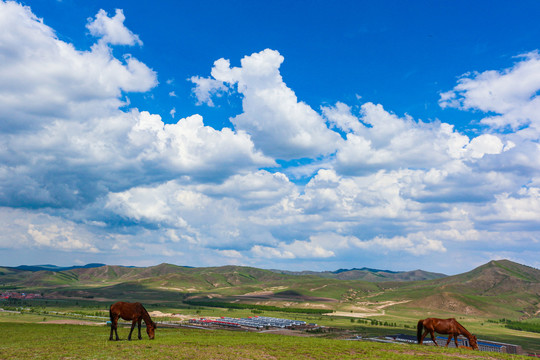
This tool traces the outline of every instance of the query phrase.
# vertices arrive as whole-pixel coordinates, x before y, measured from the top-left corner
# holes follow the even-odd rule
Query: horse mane
[[[155,327],[155,324],[151,318],[148,312],[142,304],[140,304],[142,311],[142,315],[144,320],[147,325],[151,325]]]
[[[458,328],[460,332],[468,338],[469,338],[473,335],[472,334],[454,318],[453,320]]]

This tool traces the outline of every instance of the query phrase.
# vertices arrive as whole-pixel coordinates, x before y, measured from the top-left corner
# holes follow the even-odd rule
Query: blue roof
[[[489,342],[487,342],[477,341],[478,346],[479,345],[495,347],[500,348],[504,347],[506,345],[497,344]]]

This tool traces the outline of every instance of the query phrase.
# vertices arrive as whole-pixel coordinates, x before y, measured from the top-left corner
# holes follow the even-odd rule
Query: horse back
[[[441,334],[445,334],[454,333],[459,328],[458,323],[455,318],[444,319],[436,318],[428,318],[423,321],[423,326],[427,328]]]
[[[119,301],[111,305],[110,309],[111,317],[113,313],[114,314],[119,317],[125,320],[135,320],[141,317],[143,312],[144,312],[144,308],[141,303],[137,302],[135,303],[131,303]]]

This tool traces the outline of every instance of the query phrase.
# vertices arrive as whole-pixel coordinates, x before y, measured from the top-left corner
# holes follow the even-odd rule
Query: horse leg
[[[446,347],[448,347],[451,340],[453,336],[453,334],[450,334],[447,340],[447,342],[445,346]]]
[[[141,340],[142,340],[141,331],[141,325],[142,319],[141,317],[138,321],[138,339]]]
[[[422,335],[420,340],[420,344],[423,344],[423,342],[428,333],[428,332],[427,328]]]
[[[112,341],[113,339],[114,323],[115,322],[111,321],[111,327],[109,340]]]
[[[457,341],[458,335],[459,334],[454,334],[454,340],[456,348],[459,348],[458,343],[458,339]]]
[[[119,339],[117,331],[117,326],[118,318],[114,317],[111,317],[111,329],[110,336],[109,340],[113,340],[113,330],[115,334],[115,340],[118,341]]]
[[[115,338],[117,342],[119,339],[119,337],[117,332],[118,324],[117,326],[118,320],[117,318],[114,323]]]
[[[435,338],[434,331],[430,331],[430,333],[433,343],[434,341],[435,346],[439,346]]]
[[[111,341],[113,338],[113,331],[114,327],[112,319],[112,316],[111,319],[111,327],[109,340]]]
[[[131,336],[135,326],[136,322],[136,320],[134,320],[133,319],[131,328],[128,338],[128,340],[131,340]]]

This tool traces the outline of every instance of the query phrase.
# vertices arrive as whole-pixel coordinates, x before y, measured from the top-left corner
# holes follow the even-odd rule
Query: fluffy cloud
[[[528,223],[532,225],[537,223],[540,210],[540,187],[525,187],[520,189],[515,194],[503,193],[496,195],[496,200],[485,212],[485,213],[479,216],[480,220],[485,221],[489,221],[489,220],[507,223],[515,222],[521,226]]]
[[[340,102],[314,110],[288,88],[279,70],[284,58],[278,51],[268,49],[242,58],[240,67],[231,67],[229,60],[219,59],[213,65],[210,78],[190,77],[198,103],[213,106],[216,97],[238,93],[242,100],[242,112],[230,119],[235,128],[214,129],[197,113],[167,124],[160,116],[141,109],[127,109],[129,92],[147,92],[158,85],[155,71],[127,54],[121,60],[113,56],[112,45],[143,45],[138,36],[125,27],[121,9],[111,18],[102,10],[87,23],[91,34],[99,38],[89,51],[80,51],[60,39],[26,6],[0,1],[0,207],[0,224],[4,230],[0,243],[3,248],[54,249],[114,257],[123,246],[132,249],[123,260],[147,266],[167,257],[171,262],[200,261],[194,265],[219,265],[223,256],[234,263],[273,267],[277,260],[284,264],[317,262],[338,264],[345,259],[357,264],[378,254],[409,254],[404,265],[428,253],[443,259],[466,247],[477,257],[492,256],[473,247],[511,242],[518,253],[538,232],[540,161],[537,100],[539,55],[531,52],[507,70],[478,73],[462,77],[454,89],[441,95],[441,106],[488,112],[483,122],[489,129],[470,138],[443,121],[424,122],[392,113],[380,104],[366,103],[357,108]],[[150,259],[136,258],[142,252]]]
[[[4,249],[12,248],[19,249],[44,249],[53,248],[63,252],[82,252],[99,253],[99,248],[102,244],[97,244],[109,237],[105,235],[101,236],[82,225],[72,221],[67,220],[61,217],[53,216],[46,214],[28,212],[18,209],[1,207],[0,210],[0,225],[4,231],[0,237],[0,246]]]
[[[179,171],[176,175],[190,175],[195,177],[206,178],[213,181],[218,181],[244,169],[257,166],[271,166],[275,164],[273,160],[256,151],[250,138],[244,131],[234,132],[230,128],[225,128],[219,131],[204,125],[201,115],[196,115],[180,120],[175,124],[164,124],[159,115],[152,115],[147,112],[142,112],[138,117],[138,121],[129,132],[128,136],[130,143],[137,147],[137,160],[141,162],[159,166],[171,170],[175,169]]]
[[[334,152],[341,139],[339,135],[328,128],[324,120],[319,114],[306,104],[298,100],[294,92],[284,83],[278,68],[285,59],[276,50],[266,50],[244,57],[241,61],[241,67],[230,67],[230,60],[220,59],[215,62],[211,72],[212,79],[191,78],[197,86],[194,91],[198,98],[200,103],[211,103],[211,94],[220,91],[225,84],[230,88],[235,87],[242,96],[243,113],[236,116],[231,119],[236,129],[246,131],[252,138],[256,146],[268,155],[280,159],[293,159],[330,154]]]
[[[469,151],[472,158],[480,158],[487,154],[499,154],[504,150],[504,145],[501,140],[497,137],[493,135],[489,134],[484,134],[475,138],[468,144],[467,149]],[[509,143],[507,150],[513,147],[513,143]]]
[[[32,13],[30,9],[13,2],[1,2],[0,3],[0,53],[2,65],[0,69],[0,106],[3,110],[0,116],[0,127],[3,132],[14,132],[42,127],[60,119],[70,121],[91,118],[118,108],[123,103],[119,98],[124,91],[147,91],[157,84],[155,72],[133,57],[126,57],[123,62],[113,57],[110,49],[104,44],[96,44],[91,51],[77,51],[72,45],[57,39],[53,31]]]
[[[314,244],[310,241],[298,241],[298,240],[288,244],[284,243],[280,243],[275,247],[271,247],[256,245],[251,249],[252,253],[257,257],[272,259],[272,258],[285,259],[308,258],[325,258],[332,257],[335,255],[333,251],[325,249],[322,247]]]
[[[332,126],[337,128],[346,133],[358,133],[363,130],[364,126],[363,125],[356,116],[351,113],[351,109],[348,105],[341,102],[337,102],[334,107],[329,107],[325,106],[321,107],[322,113]]]
[[[203,125],[202,118],[197,115],[179,121],[175,124],[164,124],[159,116],[135,110],[129,113],[120,113],[115,116],[93,119],[84,123],[58,122],[32,134],[2,138],[0,150],[0,182],[4,191],[0,192],[0,200],[3,205],[37,207],[45,206],[70,207],[91,202],[110,191],[118,192],[132,187],[186,176],[202,181],[218,181],[238,172],[266,165],[272,165],[273,161],[254,151],[254,146],[246,134],[234,132],[226,128],[220,131]]]
[[[125,44],[140,43],[137,36],[123,26],[124,17],[120,10],[110,19],[102,10],[88,26],[94,35],[103,37],[88,51],[76,51],[72,45],[57,39],[53,31],[31,13],[30,9],[11,2],[0,2],[0,40],[3,65],[0,69],[0,129],[6,136],[0,137],[0,204],[6,206],[70,208],[90,203],[111,191],[116,192],[158,181],[167,181],[183,176],[216,181],[247,169],[274,165],[274,161],[256,151],[250,137],[242,131],[236,132],[226,128],[219,131],[204,125],[201,117],[196,115],[180,120],[175,124],[165,124],[159,116],[135,109],[125,113],[118,108],[125,103],[120,99],[124,92],[147,91],[157,84],[155,72],[134,58],[126,57],[124,62],[114,58],[108,44]]]
[[[212,197],[224,197],[233,198],[240,202],[240,208],[248,210],[251,210],[273,205],[280,202],[283,198],[296,193],[295,187],[284,174],[278,172],[273,174],[263,170],[256,172],[243,175],[234,175],[221,184],[207,184],[198,186],[197,189]]]
[[[357,247],[368,249],[378,248],[383,250],[404,251],[408,252],[414,255],[422,255],[433,252],[447,252],[441,240],[426,237],[425,234],[419,234],[409,234],[406,236],[396,236],[391,238],[377,237],[372,240],[361,242],[357,242]]]
[[[122,9],[117,9],[114,17],[110,18],[104,10],[100,10],[94,19],[89,19],[87,26],[88,29],[93,36],[102,38],[100,39],[105,42],[112,45],[141,45],[143,44],[139,37],[124,26],[125,17]]]
[[[486,154],[498,154],[513,147],[514,143],[508,142],[506,146],[497,136],[489,134],[483,134],[471,140],[466,136],[454,130],[453,126],[447,123],[435,122],[429,123],[417,122],[409,116],[402,118],[386,111],[383,106],[370,103],[362,104],[359,117],[354,116],[350,107],[342,103],[338,103],[333,107],[322,107],[323,112],[330,122],[347,132],[346,139],[338,149],[336,157],[336,168],[347,174],[362,174],[385,169],[397,169],[401,168],[418,169],[440,168],[455,161],[466,161],[481,158]]]
[[[155,186],[133,188],[124,192],[109,194],[104,207],[114,213],[143,225],[157,224],[181,233],[179,237],[183,243],[197,244],[226,250],[245,249],[257,244],[269,244],[278,242],[271,234],[272,230],[277,224],[265,222],[270,207],[283,207],[290,197],[296,195],[295,188],[284,175],[261,171],[244,175],[235,175],[220,185],[200,184],[178,181],[172,181]]]
[[[227,91],[227,88],[223,82],[210,78],[204,78],[197,76],[190,77],[190,81],[197,85],[191,90],[198,100],[197,103],[199,105],[205,104],[212,107],[214,106],[212,99],[213,96],[221,96],[223,92]]]
[[[491,70],[480,73],[465,74],[459,81],[457,86],[452,90],[441,94],[440,103],[442,107],[454,107],[466,110],[471,109],[477,109],[486,113],[493,112],[499,115],[485,117],[481,122],[496,129],[503,129],[507,127],[520,132],[529,138],[537,138],[540,134],[540,99],[537,94],[540,89],[540,55],[537,50],[521,56],[519,61],[511,68],[500,71]]]

